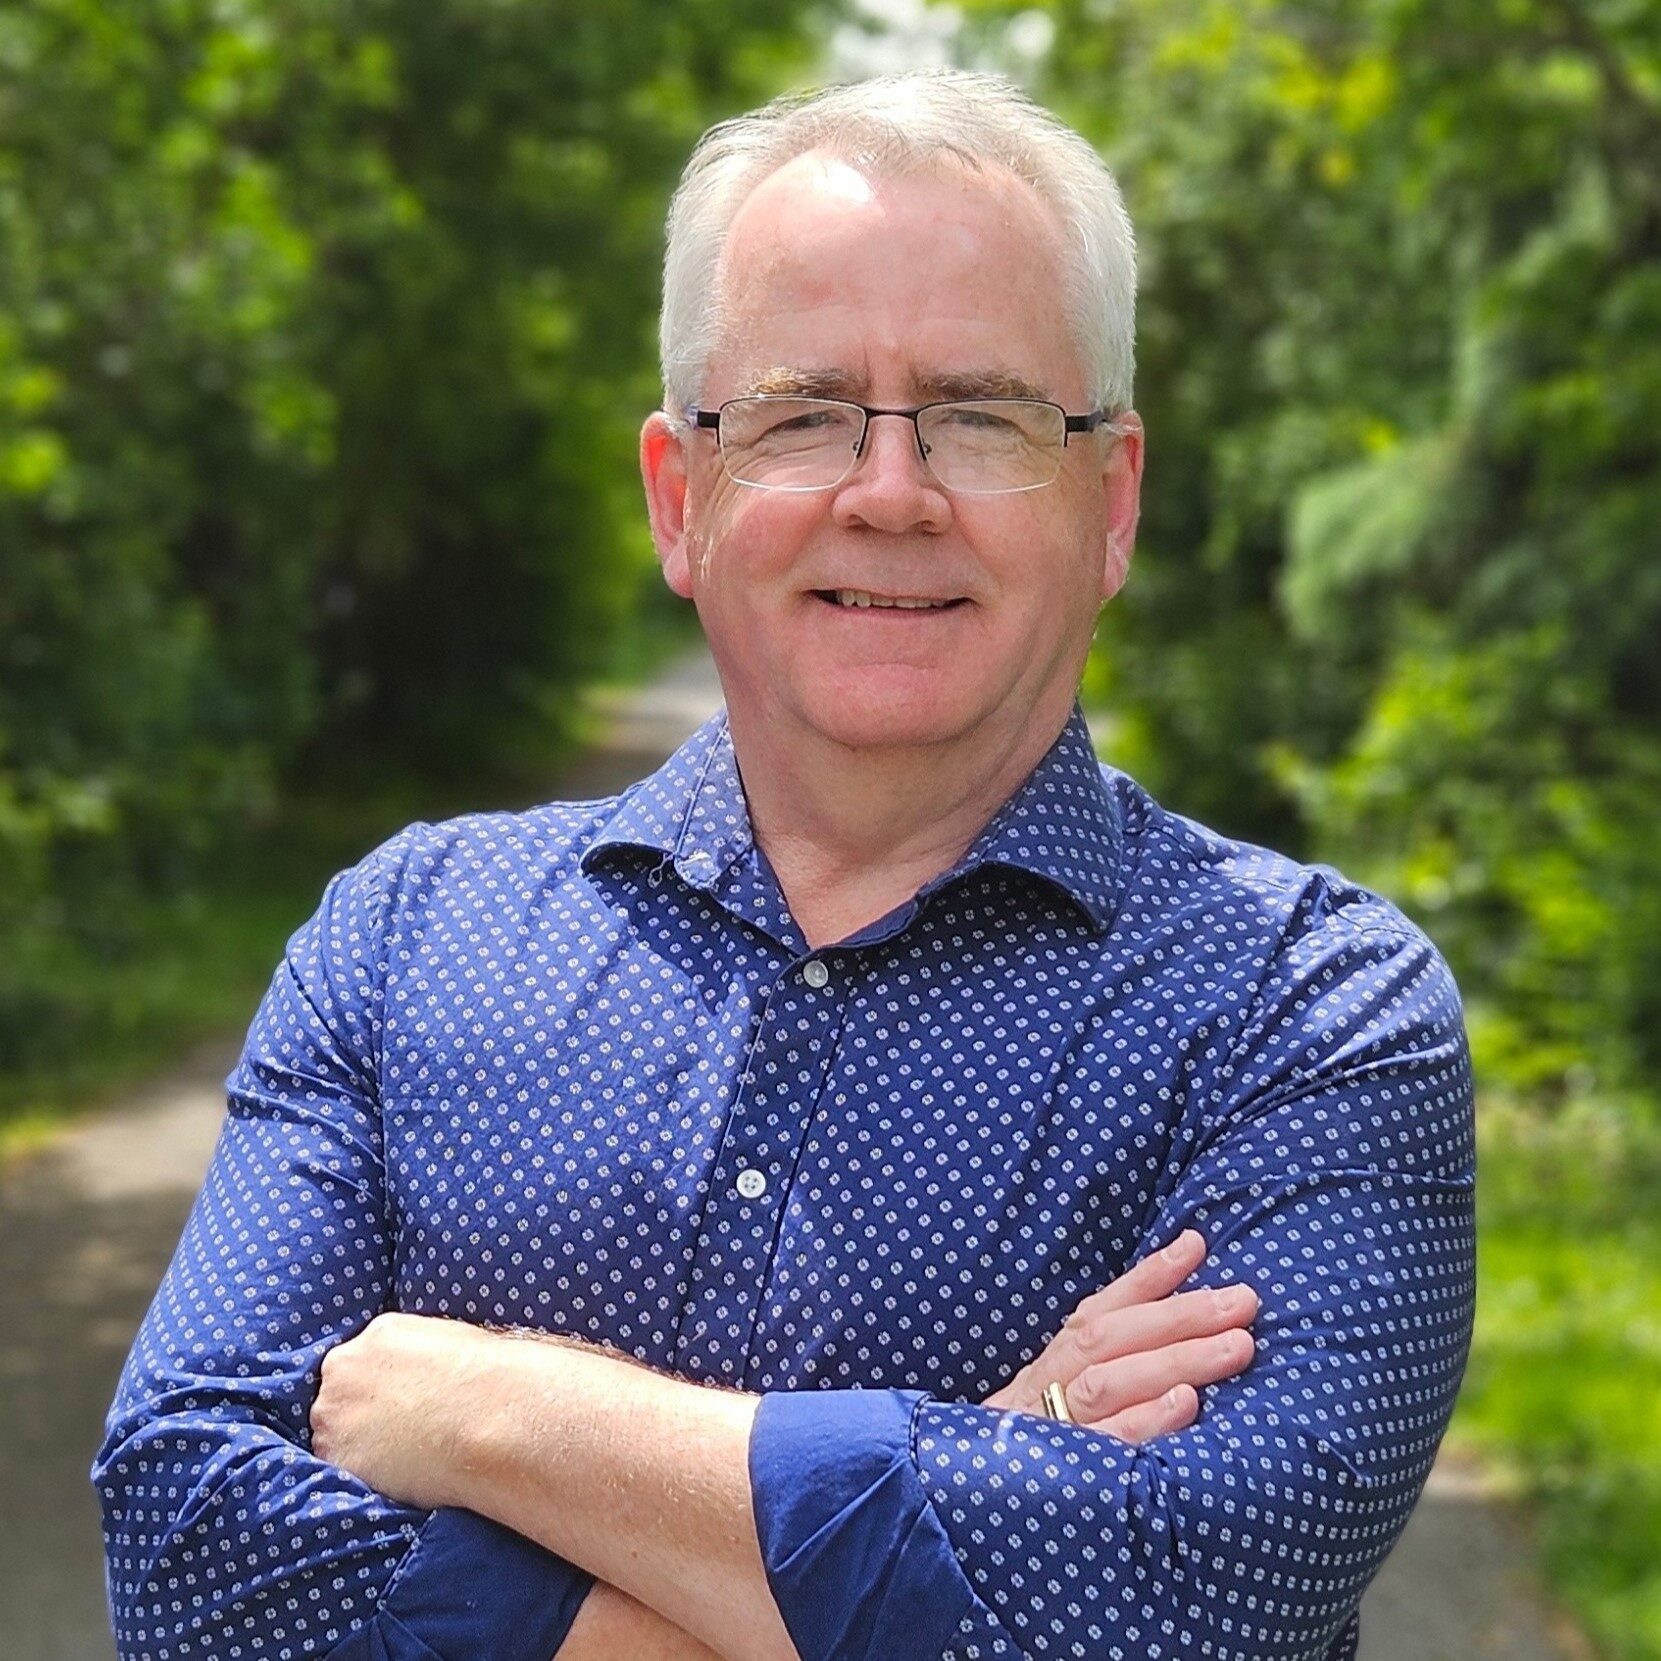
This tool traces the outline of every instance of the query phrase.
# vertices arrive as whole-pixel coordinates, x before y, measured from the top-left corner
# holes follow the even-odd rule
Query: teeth
[[[836,594],[837,602],[843,606],[913,609],[937,609],[949,605],[952,601],[901,598],[891,599],[880,598],[864,591],[838,590]]]

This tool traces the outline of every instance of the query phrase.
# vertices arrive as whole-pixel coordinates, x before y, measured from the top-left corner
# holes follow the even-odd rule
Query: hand
[[[310,1415],[313,1453],[346,1470],[388,1498],[424,1509],[459,1503],[457,1474],[466,1466],[465,1426],[481,1378],[506,1340],[461,1321],[391,1312],[378,1315],[355,1337],[334,1347],[322,1356],[320,1388]]]
[[[1198,1415],[1198,1385],[1216,1382],[1245,1370],[1256,1350],[1247,1327],[1260,1306],[1255,1292],[1242,1284],[1220,1290],[1174,1291],[1205,1258],[1205,1241],[1191,1229],[1080,1303],[1051,1343],[1006,1386],[986,1399],[985,1405],[1045,1414],[1040,1392],[1052,1381],[1062,1383],[1075,1421],[1133,1443],[1185,1427]]]
[[[676,1661],[721,1661],[719,1654],[664,1617],[604,1580],[597,1580],[584,1599],[574,1621],[558,1651],[555,1661]]]

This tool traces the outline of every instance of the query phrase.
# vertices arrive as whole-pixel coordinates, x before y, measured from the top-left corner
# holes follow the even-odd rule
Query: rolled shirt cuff
[[[938,1661],[975,1599],[917,1471],[912,1450],[912,1421],[927,1392],[895,1389],[811,1390],[765,1394],[752,1426],[748,1462],[755,1521],[769,1587],[802,1661]]]
[[[328,1653],[327,1661],[479,1661],[551,1661],[567,1634],[595,1577],[508,1528],[463,1508],[443,1508],[432,1512],[383,1593],[374,1617]]]

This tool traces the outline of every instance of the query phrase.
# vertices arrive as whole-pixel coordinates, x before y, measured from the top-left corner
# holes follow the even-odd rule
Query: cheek
[[[806,585],[808,573],[800,554],[825,514],[822,500],[812,496],[751,490],[729,483],[715,489],[689,524],[690,550],[700,580],[711,589],[741,586],[746,604],[761,598],[760,586],[782,585],[793,591]]]
[[[1105,535],[1102,527],[1072,494],[1059,492],[1049,504],[1031,545],[1049,550],[1043,562],[1046,582],[1055,589],[1074,595],[1095,595],[1099,589],[1105,550]]]
[[[1099,557],[1092,556],[1087,526],[1064,498],[1022,503],[1011,500],[1006,504],[987,501],[975,507],[959,506],[959,527],[978,557],[976,562],[989,580],[991,596],[1051,612],[1062,598],[1093,587],[1099,573]]]

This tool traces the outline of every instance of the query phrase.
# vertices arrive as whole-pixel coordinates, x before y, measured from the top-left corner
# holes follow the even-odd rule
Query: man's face
[[[960,743],[995,731],[1015,742],[1034,720],[1059,727],[1077,687],[1099,608],[1120,586],[1135,531],[1141,437],[1070,436],[1059,477],[1042,489],[986,495],[947,492],[928,473],[909,420],[874,417],[858,465],[838,487],[802,493],[741,486],[725,475],[711,430],[681,438],[660,413],[648,420],[641,442],[654,534],[670,587],[695,602],[731,708],[790,736],[813,732],[853,748]],[[959,172],[888,180],[815,154],[776,171],[743,202],[724,255],[731,324],[707,368],[702,408],[752,392],[805,392],[891,407],[1028,390],[1078,413],[1087,409],[1088,378],[1063,314],[1061,233],[1036,197],[1013,177]],[[851,609],[819,596],[835,589],[964,602],[943,610]]]

